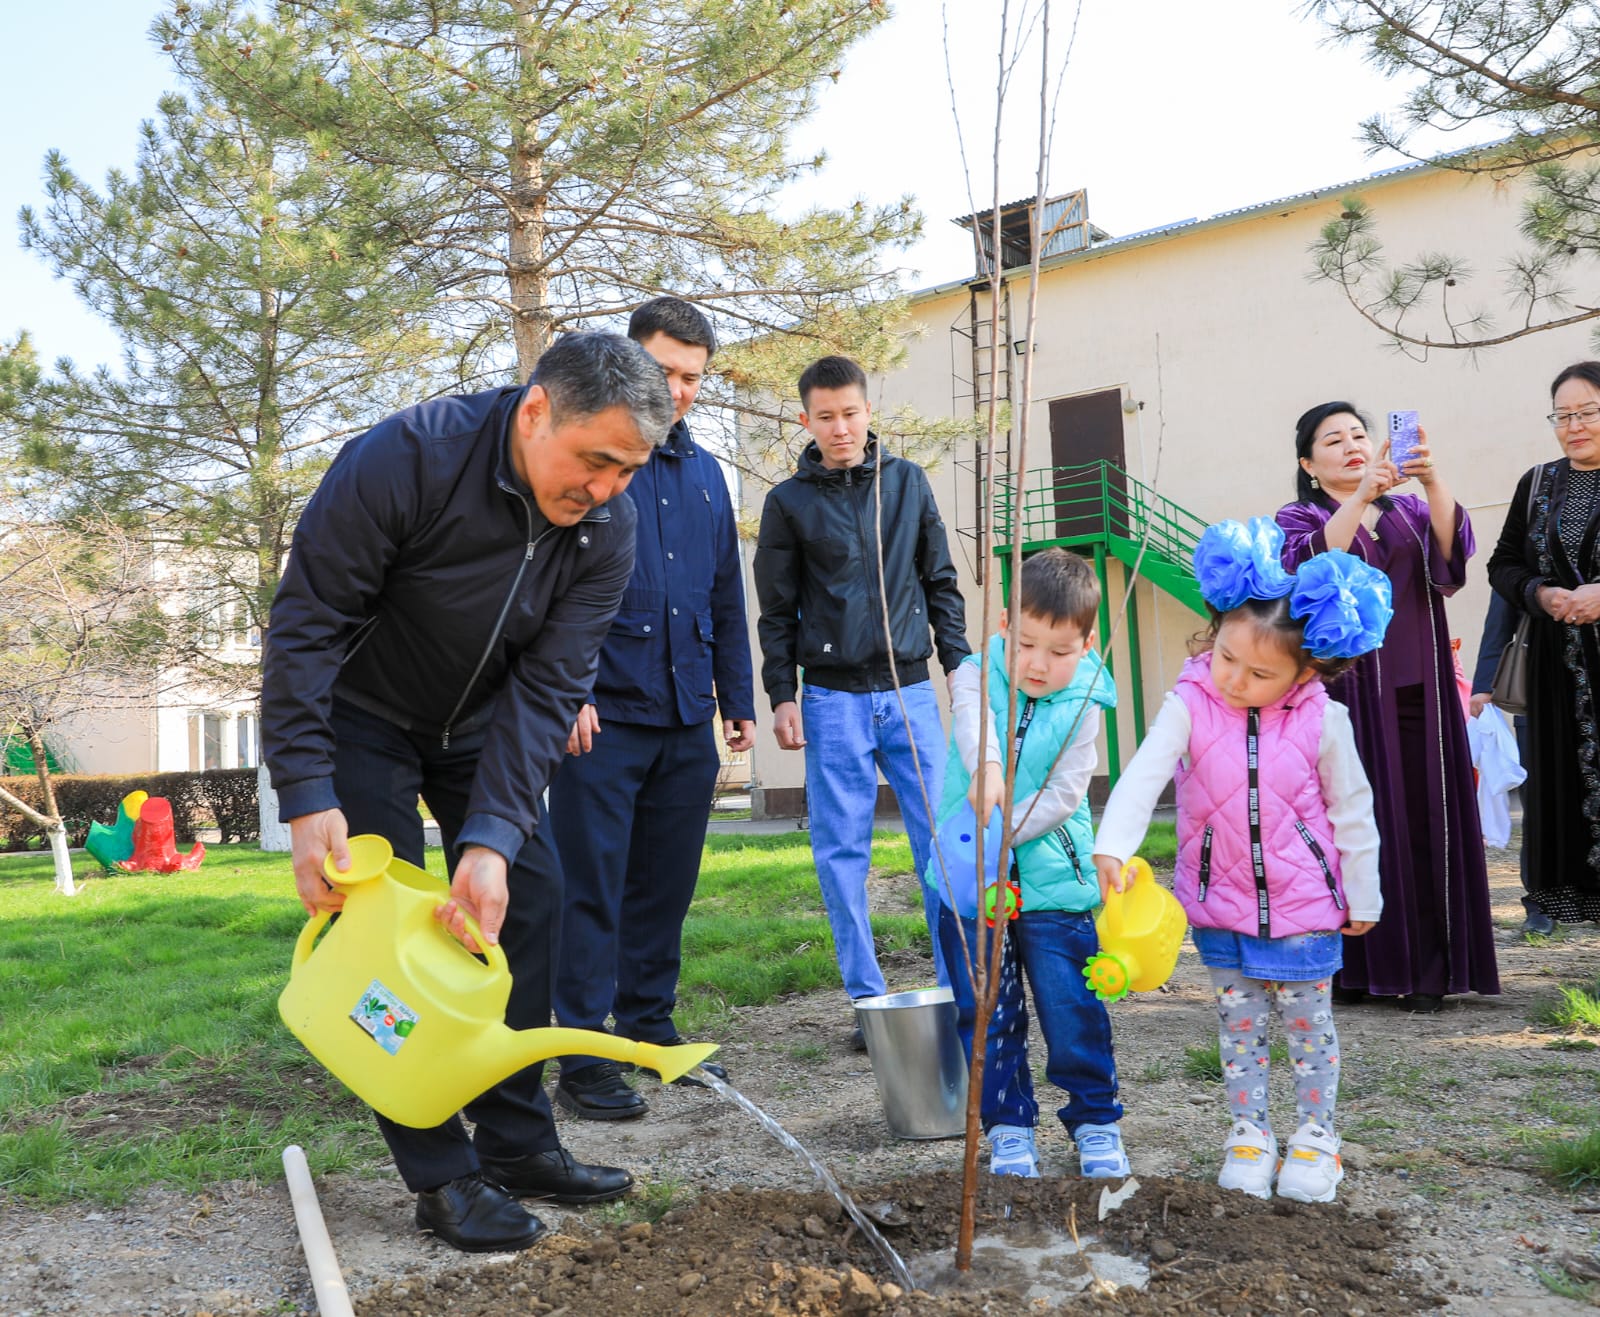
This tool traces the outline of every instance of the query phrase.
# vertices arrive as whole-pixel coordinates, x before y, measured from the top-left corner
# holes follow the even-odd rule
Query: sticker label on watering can
[[[350,1017],[386,1051],[392,1055],[396,1054],[418,1021],[418,1015],[404,1004],[376,978],[364,993]]]

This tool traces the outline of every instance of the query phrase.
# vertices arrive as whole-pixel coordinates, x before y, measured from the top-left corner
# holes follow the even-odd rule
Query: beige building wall
[[[1507,258],[1525,245],[1519,235],[1521,187],[1487,178],[1422,167],[1061,257],[1041,274],[1027,468],[1050,466],[1049,400],[1117,388],[1126,403],[1124,440],[1128,472],[1207,521],[1271,514],[1293,496],[1293,422],[1308,406],[1337,397],[1352,400],[1381,429],[1387,409],[1418,409],[1444,479],[1471,516],[1478,543],[1466,587],[1448,603],[1450,624],[1470,673],[1489,593],[1484,570],[1517,478],[1533,463],[1560,455],[1548,424],[1548,381],[1567,363],[1596,355],[1587,325],[1538,334],[1480,353],[1435,349],[1425,362],[1401,354],[1350,306],[1337,284],[1311,279],[1308,249],[1349,192],[1359,192],[1374,208],[1388,256],[1398,261],[1439,250],[1466,256],[1476,277],[1451,292],[1458,308],[1485,306],[1504,331],[1520,314],[1502,295]],[[905,367],[873,383],[875,409],[909,405],[929,416],[956,415],[952,362],[968,374],[950,326],[968,322],[968,288],[956,282],[914,296]],[[1202,620],[1142,584],[1138,588],[1146,716],[1152,719]],[[944,459],[930,473],[952,537],[968,600],[969,640],[978,643],[980,608],[971,544],[955,531],[973,520],[973,479],[953,459]],[[776,749],[766,701],[758,696],[762,724],[753,769],[757,788],[801,786],[803,757]],[[1135,748],[1125,646],[1117,646],[1123,762]],[[1018,339],[1028,292],[1025,269],[1011,283]],[[1415,321],[1438,331],[1440,322],[1424,311]],[[751,591],[752,646],[759,662]]]

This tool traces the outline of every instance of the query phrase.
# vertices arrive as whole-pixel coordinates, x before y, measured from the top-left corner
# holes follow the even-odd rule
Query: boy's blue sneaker
[[[991,1147],[990,1170],[993,1175],[1007,1175],[1028,1178],[1040,1178],[1033,1128],[1012,1125],[994,1125],[988,1132]]]
[[[1105,1125],[1083,1124],[1074,1131],[1080,1159],[1080,1174],[1086,1178],[1125,1178],[1131,1173],[1131,1166],[1123,1145],[1119,1127],[1115,1124]]]

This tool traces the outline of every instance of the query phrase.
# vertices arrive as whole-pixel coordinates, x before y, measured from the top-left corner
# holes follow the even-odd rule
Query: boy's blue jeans
[[[981,1124],[986,1131],[998,1124],[1035,1127],[1039,1110],[1027,1054],[1028,1017],[1022,977],[1026,976],[1047,1048],[1046,1078],[1071,1096],[1057,1114],[1070,1133],[1087,1124],[1114,1124],[1122,1118],[1107,1008],[1089,988],[1082,974],[1086,961],[1100,949],[1091,912],[1024,911],[1008,926],[999,993],[988,1030],[981,1100]],[[957,916],[941,906],[939,933],[958,1009],[958,1026],[967,1057],[971,1057],[975,1005],[957,931]],[[974,961],[984,950],[993,930],[976,920],[961,920]]]
[[[936,933],[940,900],[922,881],[931,850],[930,804],[936,806],[942,793],[945,741],[937,700],[930,681],[903,687],[906,715],[894,690],[856,693],[805,685],[802,705],[807,801],[813,856],[844,986],[851,999],[884,994],[886,986],[875,955],[866,890],[880,767],[897,798],[911,847],[918,885],[932,942],[938,983],[947,987],[949,982]]]

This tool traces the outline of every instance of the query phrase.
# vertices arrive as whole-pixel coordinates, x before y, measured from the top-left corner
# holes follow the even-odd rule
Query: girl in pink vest
[[[1194,553],[1196,575],[1212,616],[1205,651],[1190,659],[1107,804],[1094,847],[1101,888],[1122,887],[1122,866],[1138,849],[1164,784],[1176,776],[1179,849],[1174,884],[1217,997],[1221,1061],[1232,1121],[1218,1183],[1263,1198],[1279,1196],[1310,1202],[1332,1201],[1343,1175],[1333,1123],[1340,1053],[1332,1016],[1331,979],[1342,963],[1342,936],[1363,936],[1382,911],[1372,799],[1345,707],[1329,699],[1322,683],[1380,644],[1391,613],[1389,579],[1344,551],[1317,555],[1291,577],[1281,567],[1282,531],[1267,517],[1248,524],[1229,521],[1207,528]],[[1274,1008],[1287,1035],[1295,1078],[1299,1122],[1281,1166],[1268,1115],[1268,1021]]]

